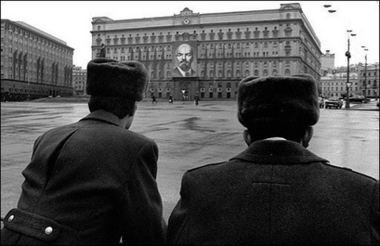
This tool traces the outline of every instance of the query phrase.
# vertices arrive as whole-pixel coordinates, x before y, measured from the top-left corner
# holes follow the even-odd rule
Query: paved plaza
[[[158,178],[159,189],[163,199],[165,220],[169,217],[171,211],[179,198],[179,193],[181,178],[186,170],[205,164],[224,161],[243,151],[246,147],[242,135],[243,128],[239,123],[236,116],[237,103],[233,101],[213,102],[200,101],[198,106],[188,101],[171,104],[161,101],[157,104],[153,104],[149,101],[139,102],[137,111],[131,130],[141,133],[155,140],[159,147]],[[29,162],[34,141],[38,136],[47,130],[57,126],[75,122],[88,114],[87,104],[82,102],[1,102],[1,216],[4,216],[9,209],[16,206],[23,179],[21,172]],[[350,110],[328,109],[321,109],[321,115],[320,120],[315,127],[314,136],[308,149],[328,160],[334,165],[347,167],[379,179],[379,112],[373,104],[354,106]]]

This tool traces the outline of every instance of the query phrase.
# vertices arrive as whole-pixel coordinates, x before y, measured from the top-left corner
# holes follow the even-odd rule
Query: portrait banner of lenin
[[[173,44],[173,64],[172,77],[197,77],[197,47],[196,42],[188,41],[183,42],[177,42]]]

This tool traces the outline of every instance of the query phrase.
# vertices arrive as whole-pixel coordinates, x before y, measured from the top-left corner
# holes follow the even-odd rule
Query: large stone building
[[[86,93],[86,87],[87,75],[87,71],[86,69],[82,69],[82,67],[78,67],[74,66],[73,69],[73,84],[74,94],[77,95],[85,95]]]
[[[63,41],[23,22],[17,21],[13,21],[6,19],[1,19],[1,101],[20,101],[24,100],[50,96],[69,96],[73,94],[72,79],[73,53],[74,49],[70,47]]]
[[[149,70],[151,81],[146,97],[154,95],[158,98],[168,98],[171,94],[175,100],[192,99],[197,93],[202,100],[236,99],[237,84],[243,78],[250,75],[260,76],[275,75],[288,75],[300,73],[307,73],[313,75],[319,82],[321,65],[320,61],[321,53],[319,40],[298,3],[281,4],[279,9],[205,14],[194,13],[191,9],[185,8],[177,15],[164,17],[135,19],[113,20],[107,17],[93,17],[92,22],[92,58],[98,57],[102,42],[106,47],[106,57],[122,61],[131,60],[137,60],[143,63]],[[189,78],[174,72],[177,64],[176,53],[178,47],[185,43],[189,45],[193,52],[191,58],[191,67],[194,72]]]

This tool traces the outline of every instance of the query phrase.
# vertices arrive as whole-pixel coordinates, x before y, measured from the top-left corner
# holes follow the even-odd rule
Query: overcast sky
[[[365,50],[360,46],[365,46],[369,49],[367,59],[367,63],[374,63],[379,61],[379,1],[244,1],[1,1],[1,18],[16,21],[23,21],[66,42],[69,47],[75,48],[73,60],[74,65],[86,68],[88,62],[91,58],[91,22],[93,17],[106,16],[114,20],[142,18],[151,17],[172,16],[179,13],[186,7],[199,14],[254,10],[279,9],[281,3],[300,3],[305,14],[321,43],[321,50],[324,54],[328,50],[335,55],[335,66],[347,66],[347,59],[344,55],[347,49],[347,29],[352,29],[357,36],[351,38],[351,50],[352,56],[350,63],[352,64],[365,61]],[[329,13],[327,8],[323,8],[326,3],[332,6],[328,9],[335,9],[336,13]]]

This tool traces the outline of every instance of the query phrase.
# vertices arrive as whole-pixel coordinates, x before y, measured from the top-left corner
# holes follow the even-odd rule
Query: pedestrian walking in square
[[[197,106],[199,102],[199,97],[197,93],[194,98],[194,104]]]
[[[152,99],[152,104],[155,103],[157,103],[156,97],[154,95],[150,98]]]

